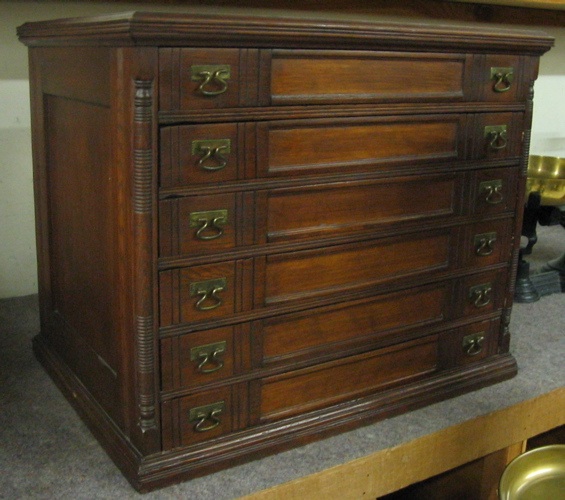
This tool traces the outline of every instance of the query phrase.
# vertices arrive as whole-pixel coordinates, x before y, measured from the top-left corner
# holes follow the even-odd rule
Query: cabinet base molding
[[[367,425],[374,422],[514,377],[517,372],[515,360],[509,353],[492,357],[483,362],[434,377],[339,405],[326,410],[314,411],[310,414],[244,431],[195,446],[143,457],[131,446],[126,437],[54,350],[49,345],[41,335],[34,337],[33,347],[36,357],[97,439],[134,488],[142,493],[207,474],[217,470],[256,459],[363,425]]]

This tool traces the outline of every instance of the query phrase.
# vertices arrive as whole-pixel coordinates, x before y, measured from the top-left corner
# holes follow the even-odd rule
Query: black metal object
[[[565,292],[565,253],[559,258],[549,262],[542,268],[541,273],[533,278],[530,275],[530,264],[524,259],[524,255],[530,255],[538,239],[536,229],[538,223],[543,226],[550,226],[560,224],[565,228],[565,213],[561,212],[556,206],[541,206],[541,194],[537,192],[530,192],[524,210],[524,215],[521,235],[527,238],[527,245],[520,249],[514,300],[522,303],[535,302],[543,295],[555,292],[555,280],[560,279],[561,291]],[[556,270],[559,275],[558,279],[554,275]]]

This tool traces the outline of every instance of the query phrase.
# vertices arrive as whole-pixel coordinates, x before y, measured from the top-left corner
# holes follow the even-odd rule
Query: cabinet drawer
[[[386,169],[391,165],[403,163],[448,161],[464,158],[464,115],[448,115],[444,116],[420,116],[405,118],[311,120],[270,122],[257,125],[258,161],[258,176],[291,175],[366,169]]]
[[[270,81],[265,81],[266,89],[262,92],[270,98],[265,104],[297,104],[404,101],[461,100],[465,97],[468,69],[467,59],[465,55],[427,54],[391,52],[345,51],[274,50],[270,59]],[[264,67],[269,64],[268,57],[263,57]]]
[[[461,213],[461,194],[463,177],[449,174],[443,175],[372,181],[352,181],[292,188],[273,189],[250,192],[192,196],[163,200],[159,204],[159,245],[161,257],[204,254],[228,250],[238,246],[324,237],[370,230],[393,225],[397,228],[402,224],[414,224]]]
[[[464,251],[464,264],[467,266],[480,267],[510,261],[512,250],[509,243],[513,237],[514,231],[514,219],[501,220],[482,222],[476,224],[470,225],[467,229],[466,241]]]
[[[167,391],[182,387],[192,387],[202,385],[231,377],[234,373],[235,327],[226,327],[201,332],[197,332],[169,338],[161,339],[160,343],[161,365],[161,389]]]
[[[473,174],[472,181],[472,188],[470,194],[471,203],[470,212],[476,214],[493,214],[508,211],[514,211],[516,205],[517,197],[518,181],[521,175],[519,167],[511,167],[502,169],[491,169],[478,171]]]
[[[241,69],[244,52],[239,49],[221,48],[160,48],[159,53],[159,107],[160,111],[200,109],[213,109],[239,106],[247,93],[241,91],[245,87],[240,80],[246,77],[245,69]]]
[[[482,91],[481,98],[486,101],[497,102],[525,101],[528,88],[528,80],[523,73],[523,58],[515,55],[493,54],[489,54],[484,57],[484,64],[480,79],[478,83],[478,88]]]
[[[379,297],[343,304],[253,322],[251,342],[253,353],[253,365],[257,367],[291,362],[299,359],[310,360],[322,354],[335,353],[343,353],[344,349],[362,345],[366,347],[376,343],[389,341],[412,329],[437,324],[447,318],[451,291],[450,283],[441,283],[432,286],[416,288]]]
[[[240,139],[243,135],[242,125],[229,123],[225,124],[189,125],[161,127],[160,132],[160,157],[159,180],[161,188],[230,181],[236,180],[242,176],[240,172],[243,161],[240,149]]]
[[[403,238],[393,238],[325,248],[323,252],[317,251],[307,251],[267,256],[265,264],[265,282],[264,303],[269,304],[291,301],[298,301],[308,298],[330,294],[346,297],[348,292],[392,280],[449,268],[451,261],[450,251],[454,246],[452,230],[407,236]]]
[[[440,334],[440,355],[442,368],[451,368],[475,363],[495,354],[497,349],[496,341],[498,337],[497,332],[500,327],[500,320],[493,320],[491,321],[485,321],[462,327],[453,331],[448,331]]]
[[[521,113],[487,113],[476,115],[474,125],[471,127],[473,131],[474,149],[473,158],[490,160],[512,158],[520,158],[522,153],[523,141],[522,133],[524,129],[524,115]]]
[[[236,246],[236,236],[242,231],[238,231],[239,219],[236,209],[236,196],[230,193],[205,196],[186,197],[181,199],[166,200],[159,202],[159,256],[166,256],[188,254],[199,254],[230,249]]]
[[[159,281],[160,299],[160,322],[162,326],[173,324],[204,321],[221,317],[234,313],[236,306],[236,295],[238,295],[240,283],[236,279],[236,262],[224,262],[223,263],[204,265],[161,272]]]
[[[232,385],[205,392],[164,402],[161,407],[163,444],[164,450],[197,443],[218,437],[231,432],[237,427],[239,415],[234,404],[237,400],[237,392]]]
[[[506,276],[507,270],[488,273],[482,273],[462,278],[460,282],[459,301],[458,299],[456,315],[466,317],[493,312],[497,310],[502,309],[507,280]]]
[[[251,384],[251,404],[252,412],[260,422],[274,420],[323,407],[356,397],[361,397],[400,383],[405,383],[435,371],[438,363],[438,354],[437,335],[423,339],[345,359],[320,365],[286,374],[269,377]]]

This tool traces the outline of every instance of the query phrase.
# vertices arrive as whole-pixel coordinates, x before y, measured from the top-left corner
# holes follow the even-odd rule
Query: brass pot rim
[[[558,157],[538,155],[530,155],[529,157],[527,175],[528,177],[537,178],[560,179],[565,179],[565,157]]]
[[[543,480],[547,484],[549,481],[557,479],[561,484],[565,479],[565,444],[554,444],[533,449],[518,456],[507,465],[500,479],[499,484],[498,492],[500,500],[518,500],[528,498],[521,495],[528,487],[535,483],[539,486]]]

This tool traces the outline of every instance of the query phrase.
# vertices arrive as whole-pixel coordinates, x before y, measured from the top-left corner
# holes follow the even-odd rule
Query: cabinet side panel
[[[41,68],[44,134],[46,147],[43,167],[45,180],[47,216],[43,222],[49,235],[46,242],[49,268],[50,294],[46,321],[41,330],[48,338],[50,344],[114,421],[120,422],[118,407],[118,382],[119,364],[114,318],[114,273],[115,269],[113,199],[111,155],[111,113],[109,104],[108,50],[100,50],[93,59],[91,52],[83,56],[90,58],[91,64],[81,65],[90,69],[83,76],[86,81],[93,75],[93,67],[99,69],[95,93],[88,92],[88,85],[75,83],[81,79],[75,73],[66,80],[59,72],[60,67],[70,62],[67,52],[57,50],[57,58],[47,49],[41,53]]]
[[[113,406],[115,398],[117,366],[115,337],[112,324],[112,279],[110,265],[112,261],[112,241],[109,196],[110,192],[109,155],[105,130],[109,130],[109,109],[57,97],[51,96],[46,99],[47,134],[49,147],[47,159],[49,200],[49,221],[52,298],[52,312],[56,319],[57,331],[51,333],[52,343],[57,343],[62,350],[61,355],[85,385],[107,411]],[[53,337],[63,336],[65,347]]]

